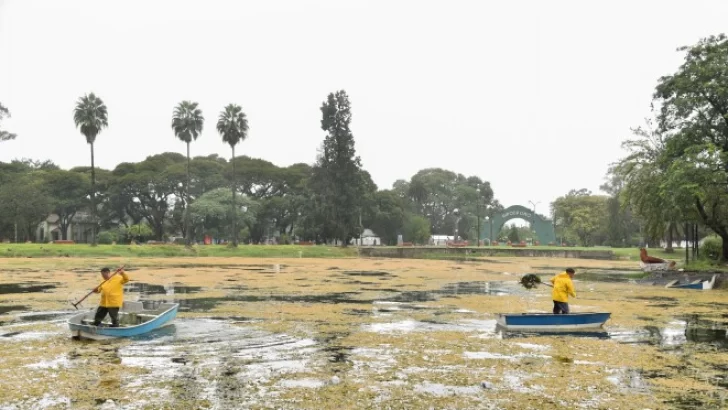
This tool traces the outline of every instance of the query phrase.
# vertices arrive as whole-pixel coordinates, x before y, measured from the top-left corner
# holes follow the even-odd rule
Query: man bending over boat
[[[553,285],[552,298],[554,303],[553,312],[555,314],[569,314],[568,296],[576,297],[574,286],[572,280],[575,273],[575,269],[569,268],[565,271],[551,278],[550,280]]]
[[[119,327],[119,311],[123,304],[123,285],[129,281],[129,278],[122,268],[112,275],[109,268],[102,268],[101,273],[104,280],[94,291],[101,294],[101,299],[94,318],[94,326],[99,326],[105,318],[107,314],[111,317],[112,323],[111,327]]]

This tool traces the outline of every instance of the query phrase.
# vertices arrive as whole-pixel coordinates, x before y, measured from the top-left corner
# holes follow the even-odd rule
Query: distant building
[[[73,217],[67,227],[67,239],[75,241],[77,243],[91,243],[93,225],[90,216],[87,212],[78,211]],[[59,221],[59,216],[56,214],[51,214],[38,225],[36,232],[36,242],[60,240],[63,238]]]
[[[350,245],[367,246],[377,246],[382,245],[381,239],[370,229],[364,229],[360,238],[352,238],[349,243]],[[341,246],[341,241],[337,239],[329,241],[329,244],[335,246]]]
[[[354,245],[365,246],[378,246],[382,244],[381,240],[372,230],[367,228],[363,232],[360,238],[351,238],[350,244]]]
[[[454,241],[454,236],[440,235],[431,235],[429,242],[429,245],[438,246],[443,246],[447,245],[448,242],[450,242]]]

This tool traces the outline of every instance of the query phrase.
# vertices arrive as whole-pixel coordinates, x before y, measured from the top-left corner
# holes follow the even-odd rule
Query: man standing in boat
[[[129,281],[129,278],[122,267],[112,275],[109,268],[103,268],[100,273],[105,280],[93,291],[101,294],[101,299],[94,318],[94,326],[99,326],[105,318],[107,314],[111,317],[112,323],[111,327],[119,327],[119,311],[123,304],[123,285]]]
[[[568,296],[576,297],[574,286],[572,280],[575,273],[575,269],[569,268],[565,271],[551,278],[550,280],[553,286],[552,297],[554,303],[553,312],[555,314],[569,314]]]

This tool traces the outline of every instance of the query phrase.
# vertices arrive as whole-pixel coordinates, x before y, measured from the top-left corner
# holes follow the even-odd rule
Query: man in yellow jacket
[[[553,312],[555,314],[569,314],[568,296],[576,297],[574,286],[572,280],[575,273],[575,269],[569,268],[564,272],[549,279],[553,285],[552,298],[554,303]]]
[[[104,280],[94,291],[101,294],[101,299],[94,318],[94,325],[99,326],[107,314],[111,317],[112,323],[111,327],[119,327],[119,311],[123,304],[123,285],[129,281],[129,278],[122,268],[119,270],[119,274],[111,275],[109,268],[102,268],[101,273]]]

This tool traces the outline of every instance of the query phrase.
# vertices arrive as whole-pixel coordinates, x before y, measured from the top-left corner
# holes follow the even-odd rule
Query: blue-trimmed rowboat
[[[679,281],[676,280],[671,282],[666,285],[666,288],[675,289],[690,289],[705,290],[709,290],[713,289],[717,276],[718,275],[713,275],[710,280],[696,280],[692,282],[684,284],[679,284]]]
[[[544,313],[515,313],[499,314],[497,320],[498,326],[508,330],[541,331],[551,331],[591,329],[602,327],[605,322],[610,318],[611,313],[603,312],[581,312],[577,313],[562,314]]]
[[[175,318],[180,304],[174,303],[161,303],[154,309],[144,309],[142,302],[124,302],[119,314],[120,327],[109,327],[110,323],[108,315],[99,327],[94,326],[93,322],[96,309],[76,314],[67,321],[73,337],[97,340],[138,336],[167,325]]]

